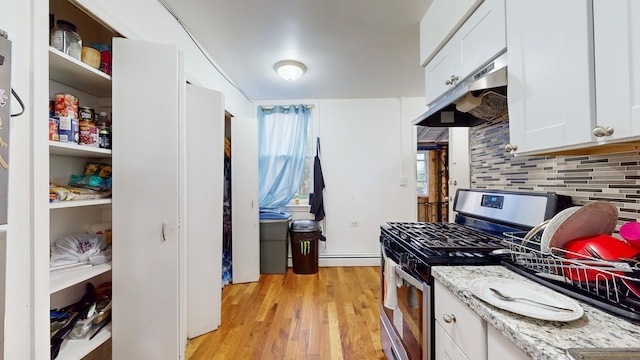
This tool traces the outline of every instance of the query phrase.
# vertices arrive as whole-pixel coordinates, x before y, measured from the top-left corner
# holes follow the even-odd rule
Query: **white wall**
[[[424,98],[388,99],[306,100],[256,101],[255,106],[261,105],[311,103],[315,105],[314,118],[317,122],[317,135],[321,140],[321,160],[325,184],[324,199],[326,218],[324,234],[327,238],[326,244],[320,244],[320,266],[379,265],[379,227],[388,221],[415,221],[417,217],[416,192],[416,155],[415,127],[410,122],[424,111]],[[298,211],[289,206],[286,211],[292,211],[294,219],[311,217],[306,206]],[[358,222],[359,226],[351,226],[351,222]]]
[[[111,26],[125,37],[153,42],[177,45],[184,55],[186,79],[196,85],[222,92],[225,96],[225,109],[235,116],[244,117],[253,115],[250,101],[214,68],[215,63],[208,54],[203,54],[189,35],[172,15],[156,0],[111,0],[107,2],[96,0],[75,0]]]

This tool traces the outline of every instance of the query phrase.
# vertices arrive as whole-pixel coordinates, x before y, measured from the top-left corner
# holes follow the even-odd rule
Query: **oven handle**
[[[401,277],[402,279],[418,289],[422,289],[424,288],[424,284],[420,281],[410,274],[406,272],[398,265],[395,266],[395,271],[397,275]],[[385,260],[386,262],[387,256],[384,245],[382,243],[381,246],[381,251],[383,258],[384,262]]]

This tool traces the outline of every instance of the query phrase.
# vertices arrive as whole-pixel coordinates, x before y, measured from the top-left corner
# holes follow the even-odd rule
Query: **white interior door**
[[[449,170],[449,221],[454,223],[455,217],[453,210],[454,199],[458,188],[463,189],[470,189],[470,163],[469,128],[449,128],[449,162],[448,166]]]
[[[221,313],[222,240],[223,231],[222,226],[223,209],[224,163],[224,98],[223,93],[187,84],[186,112],[187,144],[186,213],[183,218],[187,242],[187,337],[192,338],[216,329],[220,325]]]
[[[180,55],[176,47],[114,37],[113,42],[113,200],[113,350],[113,359],[177,359],[183,357],[186,334],[181,324],[184,294],[180,279],[183,275],[181,259],[184,253],[179,227],[180,153],[179,139],[182,135],[184,121],[180,102],[185,93]],[[142,64],[142,59],[153,59]]]
[[[241,283],[258,281],[260,274],[260,256],[258,190],[258,129],[257,118],[239,118],[233,117],[231,121],[231,180],[232,254],[232,283]]]

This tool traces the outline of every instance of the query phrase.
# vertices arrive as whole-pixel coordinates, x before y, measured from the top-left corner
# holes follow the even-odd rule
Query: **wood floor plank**
[[[230,284],[222,290],[222,323],[218,329],[188,341],[186,359],[194,360],[227,359],[297,359],[321,360],[384,359],[379,338],[380,280],[379,267],[323,267],[315,274],[294,274],[290,268],[285,275],[261,275],[259,282],[244,284]]]

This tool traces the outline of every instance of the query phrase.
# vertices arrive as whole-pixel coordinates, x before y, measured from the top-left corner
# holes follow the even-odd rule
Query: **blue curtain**
[[[259,188],[259,206],[261,211],[281,211],[293,197],[300,185],[303,176],[305,156],[305,150],[307,146],[307,127],[310,113],[306,107],[301,105],[277,106],[271,109],[258,108],[258,124]]]

